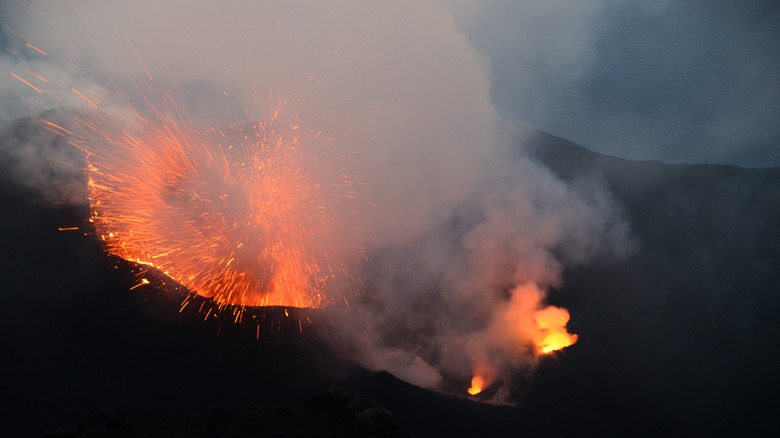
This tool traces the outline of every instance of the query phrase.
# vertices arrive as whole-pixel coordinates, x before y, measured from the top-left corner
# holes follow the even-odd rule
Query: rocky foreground
[[[41,434],[41,438],[132,437],[266,437],[412,437],[411,433],[385,408],[359,393],[349,389],[333,386],[309,401],[295,406],[244,405],[233,408],[211,406],[198,414],[177,418],[134,422],[124,411],[108,410],[81,419],[76,426]]]

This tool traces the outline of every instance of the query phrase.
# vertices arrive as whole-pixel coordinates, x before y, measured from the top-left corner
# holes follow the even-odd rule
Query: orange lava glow
[[[467,389],[468,394],[473,395],[478,394],[484,390],[485,383],[485,379],[479,375],[475,375],[471,381],[471,387]]]
[[[298,125],[297,115],[284,117],[284,102],[279,101],[271,116],[258,120],[251,117],[224,130],[196,131],[175,111],[158,111],[152,119],[137,115],[133,122],[108,122],[87,116],[81,122],[102,145],[89,148],[88,181],[92,220],[108,251],[128,260],[156,267],[197,294],[213,299],[220,308],[229,305],[256,306],[321,307],[337,298],[328,294],[332,283],[346,284],[353,280],[343,260],[337,259],[340,249],[334,237],[341,222],[332,211],[346,193],[355,193],[355,179],[344,169],[332,169],[302,148],[302,144],[316,144],[320,133],[307,132]]]
[[[577,341],[578,335],[568,333],[566,326],[569,320],[570,316],[567,310],[553,306],[549,306],[535,312],[533,318],[539,329],[534,339],[536,349],[542,354],[548,354],[574,344]]]

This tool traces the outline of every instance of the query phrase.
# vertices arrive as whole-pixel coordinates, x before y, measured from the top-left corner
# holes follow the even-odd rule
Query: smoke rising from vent
[[[336,237],[336,248],[359,247],[372,261],[356,274],[366,284],[366,296],[346,297],[352,308],[328,308],[336,326],[328,341],[368,369],[387,370],[412,383],[446,390],[449,380],[468,382],[476,371],[488,385],[533,362],[569,320],[566,310],[544,307],[545,291],[560,284],[563,267],[603,257],[623,257],[633,249],[629,230],[606,190],[594,180],[568,186],[518,151],[522,137],[501,120],[491,102],[486,62],[456,25],[452,6],[444,1],[364,2],[234,2],[229,4],[183,1],[75,1],[62,3],[31,2],[4,6],[3,14],[13,17],[9,49],[1,58],[2,71],[18,75],[1,90],[4,102],[15,102],[2,113],[17,115],[26,104],[31,112],[65,104],[124,114],[128,108],[153,118],[147,91],[168,89],[181,98],[192,129],[224,128],[249,116],[272,112],[273,102],[287,102],[303,130],[328,136],[329,142],[302,145],[335,168],[346,169],[370,182],[360,192],[361,206],[321,200],[323,208],[355,208],[354,214],[338,214],[344,234]],[[357,254],[347,251],[337,263],[349,263]],[[32,150],[40,146],[32,140],[19,148]]]

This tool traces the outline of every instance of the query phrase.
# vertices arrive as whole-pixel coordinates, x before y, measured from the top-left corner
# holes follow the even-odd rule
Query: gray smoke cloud
[[[0,143],[0,175],[27,189],[32,201],[48,204],[71,204],[86,206],[87,200],[83,176],[84,152],[67,144],[64,136],[53,133],[55,129],[40,120],[28,120],[24,122],[0,119],[0,135],[3,139]],[[66,125],[69,118],[55,109],[40,115],[50,123]]]
[[[328,310],[336,326],[328,341],[362,365],[373,370],[387,370],[414,384],[447,390],[476,371],[492,383],[534,363],[534,344],[543,333],[536,323],[542,312],[551,313],[564,326],[569,317],[543,305],[547,289],[560,285],[563,267],[598,259],[624,257],[635,249],[628,227],[604,186],[596,178],[569,185],[555,178],[550,171],[520,153],[522,134],[500,118],[491,100],[490,63],[473,46],[463,29],[480,16],[479,6],[462,2],[429,1],[375,2],[347,1],[332,3],[313,1],[287,2],[97,1],[45,2],[5,5],[3,12],[13,27],[5,33],[9,50],[1,57],[2,72],[18,76],[3,84],[4,116],[17,116],[27,104],[30,111],[61,105],[88,107],[97,101],[99,110],[123,112],[129,105],[142,113],[148,88],[171,87],[187,101],[190,121],[200,127],[225,127],[250,113],[267,114],[269,103],[287,100],[300,125],[333,137],[325,149],[309,150],[337,168],[349,168],[369,181],[360,197],[370,202],[327,205],[335,209],[354,208],[356,214],[343,214],[344,239],[355,240],[372,260],[360,275],[367,287],[366,297],[349,297],[352,309],[335,306]],[[567,15],[586,16],[599,2],[583,2]],[[574,45],[562,53],[562,59],[575,59],[588,49]],[[28,138],[16,151],[38,148],[38,139]],[[346,264],[356,253],[340,254]],[[556,48],[573,42],[562,37]]]

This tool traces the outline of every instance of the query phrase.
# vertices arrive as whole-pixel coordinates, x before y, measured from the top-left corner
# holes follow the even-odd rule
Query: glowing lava
[[[577,343],[578,335],[568,333],[566,326],[570,318],[569,312],[565,309],[553,306],[540,307],[539,301],[544,297],[544,293],[539,289],[531,286],[524,286],[516,289],[507,311],[504,315],[503,324],[497,325],[497,337],[509,339],[510,345],[526,345],[526,351],[536,356],[547,355]],[[466,391],[471,395],[475,395],[481,392],[496,381],[497,369],[496,365],[478,359],[474,366],[471,387]],[[519,362],[512,365],[518,366]]]
[[[88,171],[92,219],[109,252],[129,260],[154,266],[199,295],[211,298],[221,307],[232,304],[253,306],[321,307],[335,298],[329,288],[336,282],[342,285],[353,281],[341,253],[342,240],[334,237],[341,223],[338,215],[340,198],[354,191],[355,180],[342,169],[334,171],[307,152],[321,135],[299,128],[295,115],[282,122],[279,108],[287,102],[280,102],[270,117],[260,120],[251,119],[235,124],[226,130],[195,131],[186,122],[160,111],[151,120],[137,115],[134,122],[122,123],[86,118],[81,122],[100,137],[101,146],[90,148]]]
[[[475,375],[471,381],[471,387],[467,390],[468,394],[473,395],[478,394],[483,391],[485,385],[485,381],[483,377],[479,375]]]
[[[542,354],[548,354],[574,344],[577,340],[577,335],[568,333],[566,326],[570,318],[569,312],[565,309],[552,306],[547,306],[546,308],[539,310],[534,313],[533,318],[539,329],[534,338],[535,348]]]

